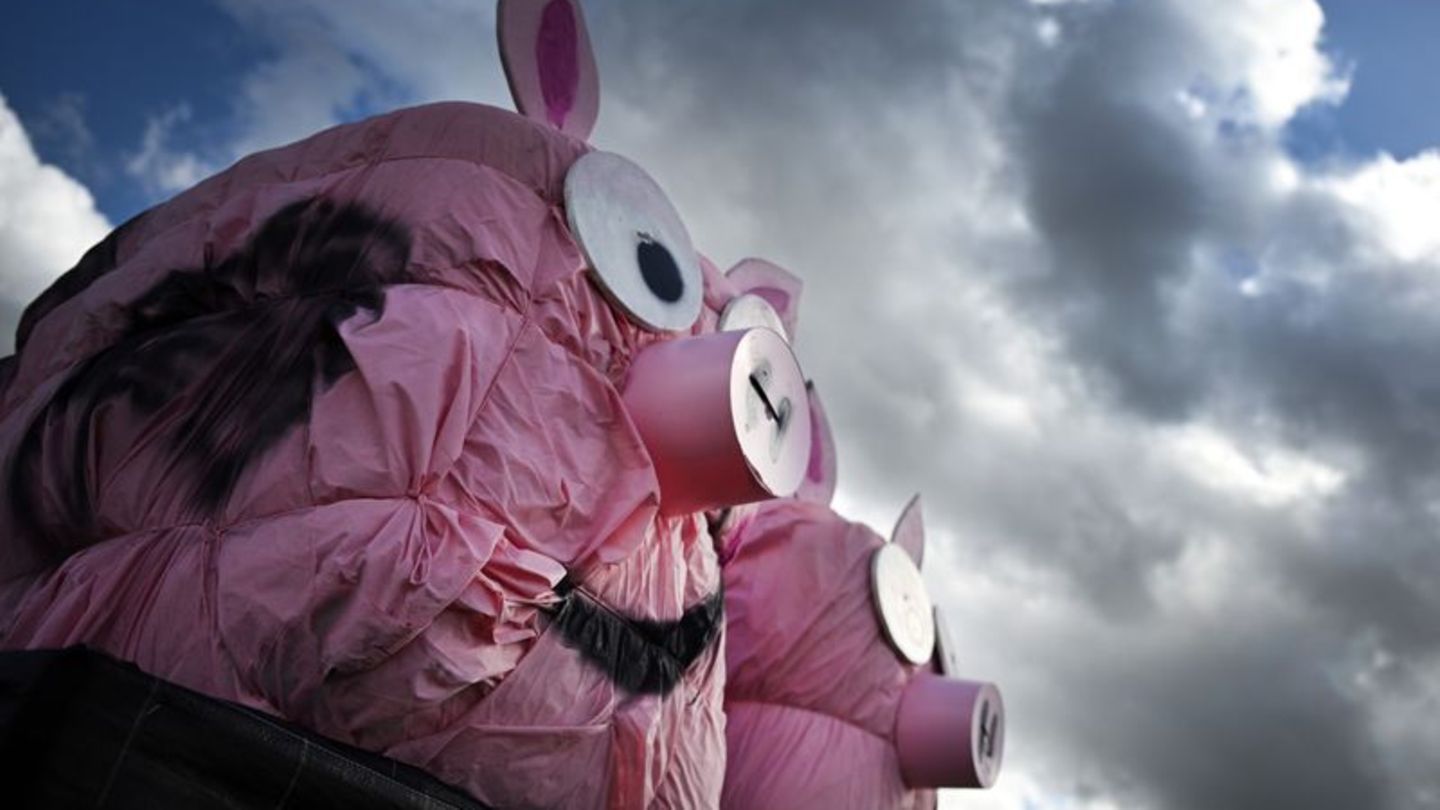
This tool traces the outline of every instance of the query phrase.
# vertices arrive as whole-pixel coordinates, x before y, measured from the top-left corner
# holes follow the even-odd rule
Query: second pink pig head
[[[724,565],[727,617],[727,769],[722,806],[728,808],[925,808],[935,806],[935,787],[989,787],[999,770],[1003,747],[1002,703],[995,686],[954,678],[953,648],[938,622],[918,569],[925,549],[918,497],[907,507],[888,542],[864,525],[844,520],[825,504],[796,499],[763,504],[733,530]]]

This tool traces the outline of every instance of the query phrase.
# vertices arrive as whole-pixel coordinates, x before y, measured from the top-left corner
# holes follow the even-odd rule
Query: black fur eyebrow
[[[308,419],[315,395],[356,366],[339,332],[339,324],[361,311],[378,318],[383,311],[386,286],[406,281],[411,238],[407,228],[358,204],[315,196],[287,205],[266,219],[242,249],[215,265],[174,269],[124,309],[125,326],[114,342],[74,368],[24,433],[10,471],[9,496],[15,517],[55,561],[105,538],[94,513],[95,483],[87,479],[87,462],[93,451],[92,419],[108,402],[125,401],[141,415],[153,416],[183,395],[192,399],[163,439],[177,463],[171,485],[181,489],[190,514],[199,519],[219,512],[244,471],[295,426]],[[122,225],[28,310],[21,338],[44,313],[111,270]],[[61,467],[45,474],[40,461],[48,455],[61,459]],[[49,488],[57,502],[45,509],[44,491]]]
[[[679,620],[664,621],[627,617],[606,606],[579,588],[564,583],[556,590],[564,595],[564,601],[552,613],[552,628],[559,632],[566,646],[576,650],[590,663],[604,671],[608,678],[623,690],[635,694],[666,695],[677,685],[686,672],[719,637],[723,621],[723,592],[719,590],[687,609]]]

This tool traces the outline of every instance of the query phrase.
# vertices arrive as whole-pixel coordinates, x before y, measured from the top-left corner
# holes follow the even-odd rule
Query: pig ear
[[[794,338],[798,314],[798,304],[803,282],[797,277],[776,265],[763,259],[748,258],[740,261],[727,272],[727,276],[740,293],[753,293],[767,300],[779,315],[792,342]]]
[[[908,503],[902,513],[892,533],[891,541],[909,553],[917,567],[921,566],[924,552],[925,539],[920,496],[917,492]]]
[[[837,485],[837,460],[833,438],[822,402],[812,382],[807,382],[812,434],[810,456],[805,475],[795,497],[799,499],[828,506],[832,501]]]
[[[597,68],[578,0],[499,0],[497,11],[497,32],[502,63],[513,99],[520,113],[581,140],[587,139],[598,117],[599,85]]]
[[[733,284],[725,274],[707,257],[702,254],[698,254],[704,286],[704,304],[717,313],[721,312],[729,301],[739,295],[739,291],[734,288]]]

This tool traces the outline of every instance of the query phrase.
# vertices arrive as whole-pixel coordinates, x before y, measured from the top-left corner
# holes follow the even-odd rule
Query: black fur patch
[[[291,204],[268,219],[245,248],[216,266],[173,271],[127,309],[128,326],[116,342],[74,369],[27,431],[12,468],[10,497],[18,520],[30,519],[44,547],[60,559],[103,538],[94,518],[95,486],[86,473],[95,438],[91,434],[104,405],[124,402],[144,416],[174,417],[165,439],[177,463],[155,487],[178,488],[197,518],[213,514],[223,506],[240,474],[288,431],[308,417],[314,395],[355,366],[336,327],[361,310],[378,317],[383,310],[385,286],[405,281],[410,245],[408,230],[355,204],[340,205],[319,196]],[[41,469],[41,458],[64,458],[60,469]],[[62,498],[62,503],[41,502],[44,486]],[[60,520],[35,521],[36,514],[52,515],[58,505]],[[98,245],[94,268],[103,267],[106,253]]]
[[[571,590],[553,618],[554,625],[568,646],[576,650],[588,661],[601,669],[620,688],[633,694],[667,694],[675,687],[688,669],[719,637],[723,621],[723,594],[719,591],[687,609],[679,620],[669,622],[625,617],[598,603],[579,589]]]

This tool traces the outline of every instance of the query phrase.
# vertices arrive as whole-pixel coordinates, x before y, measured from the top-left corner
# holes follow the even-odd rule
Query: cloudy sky
[[[1440,227],[1440,104],[1433,103],[1440,4],[1349,0],[830,0],[823,2],[596,0],[588,8],[605,90],[595,144],[638,160],[669,190],[700,248],[723,266],[755,254],[788,266],[808,282],[797,346],[826,398],[841,450],[841,508],[885,531],[912,490],[923,490],[931,539],[926,576],[948,615],[967,670],[1002,684],[1012,716],[1006,774],[992,794],[946,796],[947,806],[986,808],[1440,808]],[[0,325],[7,349],[18,309],[107,229],[249,152],[397,106],[454,97],[507,105],[486,0],[23,1],[8,5],[0,40]]]

